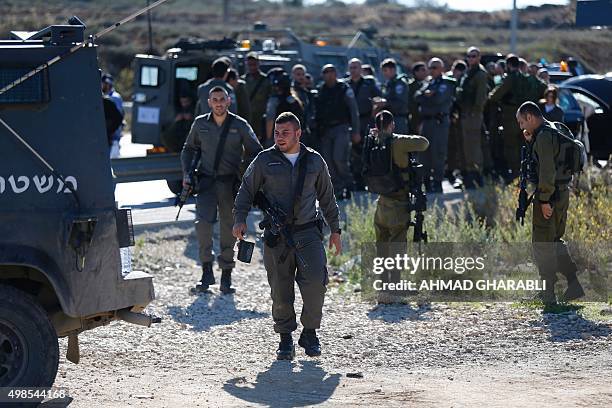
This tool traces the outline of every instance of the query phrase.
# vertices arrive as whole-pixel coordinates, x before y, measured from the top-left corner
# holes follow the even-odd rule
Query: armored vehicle
[[[129,247],[134,244],[130,210],[116,208],[95,43],[84,39],[84,25],[74,17],[68,25],[50,26],[38,32],[11,32],[11,39],[0,41],[0,268],[0,387],[46,387],[53,384],[58,368],[58,337],[68,337],[67,360],[78,362],[78,334],[117,319],[148,326],[153,318],[140,313],[155,297],[151,275],[131,270]],[[21,83],[15,81],[36,67],[43,68]],[[87,45],[74,50],[80,44]]]

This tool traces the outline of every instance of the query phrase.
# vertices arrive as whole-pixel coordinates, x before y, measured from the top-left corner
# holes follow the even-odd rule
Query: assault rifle
[[[267,215],[267,218],[259,224],[260,229],[267,229],[272,236],[274,242],[277,242],[281,235],[284,239],[286,244],[286,249],[281,255],[279,259],[283,263],[288,255],[289,249],[294,249],[297,258],[304,268],[308,268],[304,259],[298,251],[289,226],[286,221],[287,215],[281,208],[275,205],[272,205],[265,195],[259,190],[255,195],[253,204]],[[273,247],[275,244],[270,245],[267,241],[268,246]]]
[[[196,182],[196,177],[197,169],[201,156],[201,150],[198,149],[194,155],[187,176],[188,182],[187,186],[183,185],[181,193],[176,196],[174,205],[178,207],[178,211],[176,217],[176,221],[178,221],[180,213],[189,196],[193,193]]]
[[[427,205],[427,200],[426,195],[422,188],[423,184],[423,165],[417,161],[413,154],[409,153],[409,157],[410,165],[408,169],[409,177],[408,187],[409,193],[409,211],[414,211],[415,215],[414,220],[410,220],[408,225],[414,227],[413,238],[413,242],[419,243],[423,242],[427,243],[428,239],[427,233],[423,228],[424,217],[423,212],[426,211]]]
[[[519,181],[519,190],[518,205],[516,211],[516,221],[520,221],[521,225],[524,225],[524,220],[526,212],[533,199],[533,194],[528,198],[527,185],[529,177],[531,161],[531,156],[528,147],[524,145],[521,149],[521,163]]]

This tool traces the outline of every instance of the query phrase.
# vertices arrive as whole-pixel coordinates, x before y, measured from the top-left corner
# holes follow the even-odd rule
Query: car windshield
[[[559,104],[564,112],[580,110],[580,107],[574,96],[570,90],[564,89],[559,89]]]

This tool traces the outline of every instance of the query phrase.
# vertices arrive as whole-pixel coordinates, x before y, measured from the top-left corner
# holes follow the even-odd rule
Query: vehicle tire
[[[172,193],[178,195],[181,193],[182,189],[182,180],[166,180],[167,182],[168,187]]]
[[[57,373],[59,360],[59,348],[57,334],[48,317],[46,312],[34,298],[28,294],[11,286],[0,284],[0,387],[49,387],[53,385]]]

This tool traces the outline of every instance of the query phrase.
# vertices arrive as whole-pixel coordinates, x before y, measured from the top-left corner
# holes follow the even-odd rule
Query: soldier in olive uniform
[[[336,256],[341,252],[341,243],[339,221],[339,210],[335,200],[332,183],[325,161],[317,152],[300,143],[301,125],[293,113],[285,112],[276,119],[274,134],[275,145],[259,154],[246,171],[234,205],[235,222],[233,232],[235,238],[242,240],[247,230],[246,219],[256,193],[261,190],[271,204],[280,208],[288,215],[286,223],[295,243],[295,247],[289,248],[284,236],[273,239],[269,228],[264,233],[263,258],[271,291],[274,328],[281,338],[277,354],[279,360],[294,358],[295,352],[291,333],[297,329],[296,315],[294,308],[294,286],[297,281],[303,300],[301,319],[303,329],[298,343],[310,357],[322,354],[316,331],[320,326],[328,276],[326,265],[326,255],[323,243],[322,223],[324,217],[331,229],[329,248],[335,247]],[[303,264],[296,255],[296,250],[302,256]],[[315,205],[318,200],[320,211]]]
[[[416,135],[403,135],[394,133],[395,125],[393,115],[387,110],[379,112],[376,116],[377,143],[384,143],[387,138],[392,138],[391,146],[393,165],[389,172],[398,172],[397,177],[404,180],[405,186],[397,191],[386,195],[379,195],[374,220],[374,224],[377,243],[384,242],[407,243],[408,222],[410,218],[407,183],[407,172],[401,172],[409,167],[409,152],[423,152],[428,148],[429,142],[425,137]]]
[[[412,67],[413,78],[410,79],[408,83],[409,111],[409,128],[412,133],[416,134],[420,132],[421,123],[419,111],[419,106],[416,100],[416,92],[422,88],[428,74],[427,67],[425,62],[417,62]]]
[[[373,104],[372,102],[373,98],[381,96],[381,92],[373,76],[362,76],[362,64],[359,59],[353,58],[349,63],[349,69],[350,77],[345,81],[353,89],[357,103],[359,114],[361,141],[358,143],[353,143],[351,151],[351,168],[355,182],[355,190],[364,190],[363,180],[361,176],[362,164],[363,139],[367,135],[372,118]]]
[[[454,98],[456,81],[443,75],[444,69],[444,62],[438,58],[432,58],[428,63],[431,79],[427,86],[417,92],[416,99],[420,106],[420,113],[422,121],[422,134],[428,139],[430,147],[425,153],[421,155],[424,169],[424,182],[429,192],[442,192],[442,182],[444,174],[444,168],[447,157],[448,138],[450,125],[449,114]],[[429,176],[433,171],[433,184],[429,180]]]
[[[211,112],[208,102],[210,90],[216,87],[222,87],[227,91],[230,102],[229,111],[233,113],[237,113],[237,109],[236,96],[233,87],[226,82],[226,80],[230,67],[227,61],[223,58],[219,58],[212,63],[212,78],[198,86],[197,93],[198,97],[198,101],[196,105],[196,116],[202,115]]]
[[[469,68],[466,74],[462,78],[457,91],[457,102],[459,107],[462,135],[465,173],[463,183],[468,189],[483,185],[482,175],[483,167],[483,153],[481,140],[483,123],[483,114],[488,95],[488,76],[486,71],[480,63],[480,50],[475,47],[470,47],[467,52],[467,59]]]
[[[319,146],[318,141],[313,131],[315,130],[315,95],[313,91],[307,87],[307,70],[305,66],[301,64],[297,64],[292,67],[291,75],[292,83],[291,88],[297,95],[303,105],[303,114],[301,142],[308,146],[318,151]]]
[[[192,181],[187,177],[195,154],[200,150],[201,156],[199,161],[195,227],[199,246],[199,255],[203,271],[200,284],[195,288],[199,291],[206,291],[210,285],[215,283],[212,266],[213,227],[217,220],[218,212],[220,223],[220,253],[217,260],[222,271],[220,290],[224,293],[234,293],[231,283],[231,272],[235,265],[233,248],[235,242],[232,236],[232,215],[229,203],[233,202],[235,189],[241,173],[249,162],[262,148],[249,124],[243,119],[228,111],[230,103],[227,91],[222,86],[210,89],[208,103],[211,113],[196,117],[182,151],[181,158],[184,177],[183,185],[187,187]]]
[[[227,78],[227,82],[231,85],[235,92],[236,97],[237,111],[238,116],[248,121],[250,114],[250,103],[248,97],[248,93],[246,89],[246,83],[241,79],[239,77],[237,70],[231,67],[228,72]]]
[[[387,102],[386,108],[394,115],[397,132],[403,134],[407,134],[409,130],[408,125],[409,101],[409,95],[408,84],[405,78],[397,74],[397,64],[394,59],[388,58],[381,63],[381,68],[385,81],[382,87],[382,94]]]
[[[535,165],[537,180],[532,180],[536,185],[533,204],[532,237],[534,255],[541,277],[545,282],[545,289],[538,297],[546,304],[555,303],[556,299],[554,291],[557,271],[563,274],[568,282],[568,288],[561,297],[561,301],[569,301],[584,296],[584,291],[576,276],[577,267],[570,255],[567,247],[562,238],[565,232],[569,202],[569,191],[568,186],[571,181],[572,176],[567,172],[565,163],[559,158],[560,146],[560,135],[552,125],[544,119],[542,113],[536,104],[532,102],[526,102],[521,105],[516,114],[516,120],[522,130]]]
[[[503,78],[502,83],[495,88],[489,95],[489,100],[493,103],[500,103],[502,112],[503,142],[504,158],[509,171],[503,175],[506,180],[509,181],[517,177],[520,167],[520,148],[523,138],[516,121],[515,114],[519,106],[529,98],[529,85],[527,79],[519,70],[519,60],[517,56],[513,55],[509,55],[506,60],[506,65],[509,73]]]
[[[248,121],[261,143],[265,141],[265,129],[264,116],[266,109],[268,99],[271,93],[271,84],[268,80],[266,74],[259,69],[259,58],[257,52],[250,52],[246,57],[246,74],[241,77],[246,83],[246,89],[248,94],[250,105],[250,117]]]
[[[352,88],[344,82],[337,80],[336,68],[332,64],[328,64],[323,67],[322,71],[324,82],[319,88],[315,99],[316,121],[321,142],[321,153],[329,168],[337,199],[350,199],[353,183],[349,160],[351,139],[354,144],[359,143],[361,138],[358,108]]]

